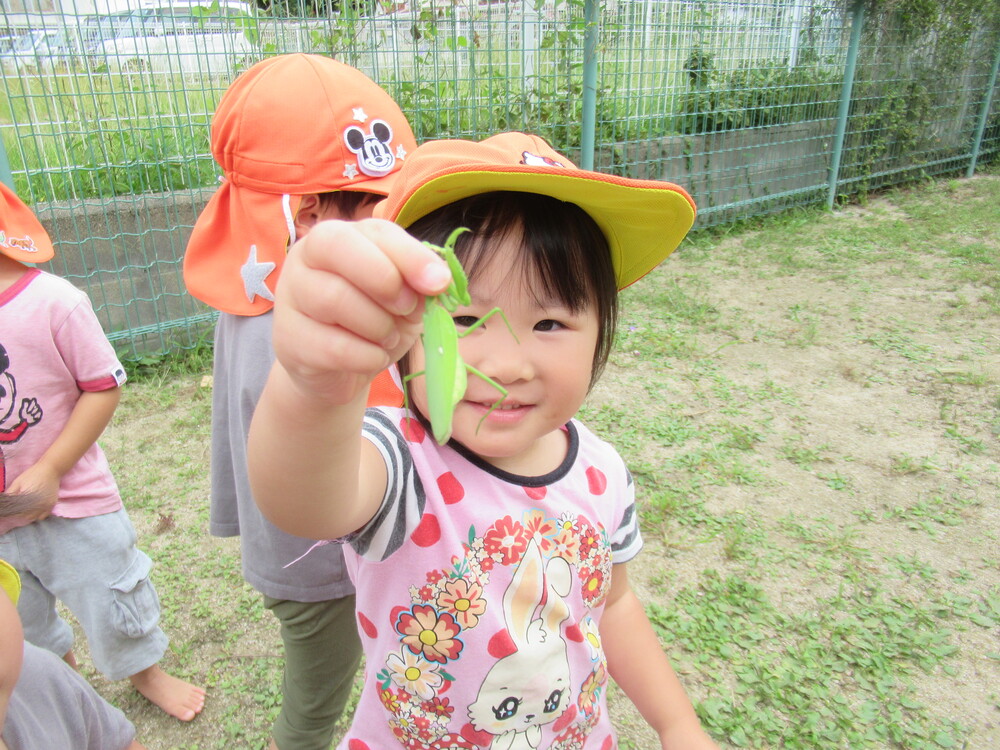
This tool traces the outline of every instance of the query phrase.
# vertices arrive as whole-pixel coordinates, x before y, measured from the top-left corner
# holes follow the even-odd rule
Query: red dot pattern
[[[592,465],[586,471],[586,475],[590,491],[593,495],[603,495],[607,488],[607,480],[606,476],[602,471]]]
[[[366,636],[372,639],[376,639],[378,635],[378,630],[374,623],[362,613],[358,611],[357,615],[360,627]]]
[[[543,486],[541,487],[524,487],[525,494],[530,498],[534,500],[542,500],[546,496],[547,488]]]
[[[516,645],[507,630],[497,631],[490,639],[487,648],[489,654],[494,658],[499,660],[514,653],[517,649]]]
[[[423,441],[426,435],[426,431],[422,424],[416,419],[404,416],[399,423],[399,428],[401,433],[406,440],[413,443],[419,443]]]
[[[434,545],[441,539],[441,530],[439,520],[434,514],[426,513],[421,520],[418,526],[411,535],[411,538],[416,545],[426,548]]]
[[[465,491],[462,485],[452,472],[446,472],[437,478],[438,487],[442,495],[444,502],[449,505],[457,503],[463,499],[465,495]]]

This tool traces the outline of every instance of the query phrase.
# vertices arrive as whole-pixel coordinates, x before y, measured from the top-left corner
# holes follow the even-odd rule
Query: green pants
[[[317,602],[300,602],[264,597],[264,604],[279,620],[285,653],[282,708],[273,728],[272,737],[280,750],[329,750],[335,725],[344,710],[361,657],[361,646],[355,618],[355,595],[339,599]]]

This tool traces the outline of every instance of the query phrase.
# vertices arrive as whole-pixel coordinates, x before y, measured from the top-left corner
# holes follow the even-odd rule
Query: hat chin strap
[[[289,240],[288,245],[291,246],[297,240],[294,219],[291,213],[290,202],[291,195],[287,194],[283,194],[281,200],[282,209],[289,234]]]

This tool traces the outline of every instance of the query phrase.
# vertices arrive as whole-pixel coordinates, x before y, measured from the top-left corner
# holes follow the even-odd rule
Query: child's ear
[[[318,194],[307,194],[302,196],[298,210],[296,214],[294,223],[296,231],[296,237],[300,238],[306,235],[321,218],[321,202]]]

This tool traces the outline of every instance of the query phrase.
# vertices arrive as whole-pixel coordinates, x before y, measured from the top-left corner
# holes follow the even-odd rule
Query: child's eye
[[[565,327],[563,324],[555,320],[549,319],[545,319],[535,324],[534,328],[536,331],[547,332],[555,331]]]
[[[467,315],[453,316],[453,318],[456,328],[467,328],[472,326],[478,321],[478,317]]]

